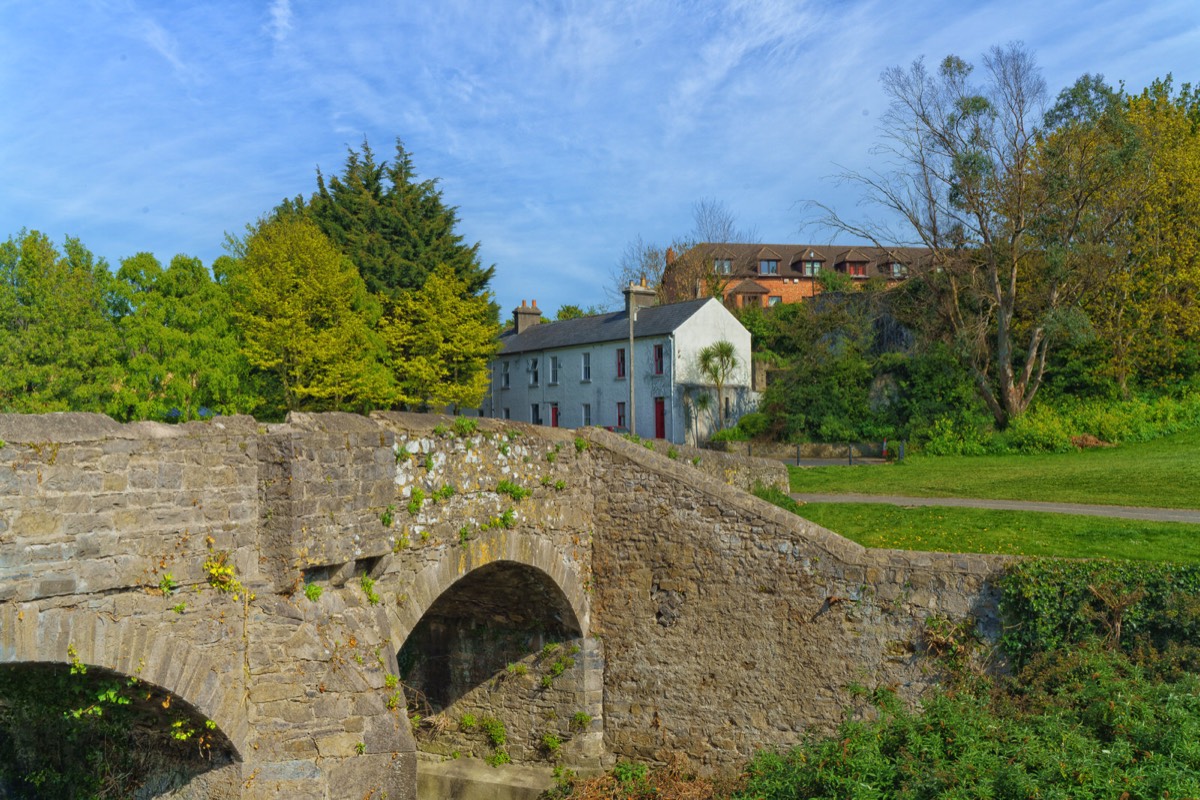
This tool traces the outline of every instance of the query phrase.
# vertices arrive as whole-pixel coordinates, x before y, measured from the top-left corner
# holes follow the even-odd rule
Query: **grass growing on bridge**
[[[867,547],[909,550],[1082,558],[1102,557],[1124,559],[1200,563],[1200,525],[1170,522],[1152,522],[1059,514],[944,507],[901,507],[879,504],[848,504],[811,503],[792,509],[805,518]]]
[[[857,492],[878,495],[901,495],[925,497],[959,497],[1178,508],[1200,508],[1200,430],[1143,443],[1060,454],[950,457],[946,456],[909,456],[903,464],[852,467],[790,468],[792,491],[820,493]]]

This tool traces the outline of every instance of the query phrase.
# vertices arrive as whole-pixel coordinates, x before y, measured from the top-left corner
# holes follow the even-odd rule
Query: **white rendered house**
[[[631,284],[625,291],[626,308],[622,311],[570,320],[543,323],[536,302],[514,309],[514,327],[500,337],[501,349],[491,364],[491,385],[482,412],[487,416],[558,427],[600,426],[630,430],[645,438],[661,438],[680,444],[706,440],[716,427],[716,413],[724,414],[726,426],[754,407],[755,399],[751,390],[751,335],[718,299],[709,298],[655,307],[653,290]],[[715,387],[698,372],[699,353],[704,347],[722,340],[732,343],[737,362],[724,387],[725,408],[718,409]],[[701,394],[709,395],[708,406],[695,400]],[[630,311],[634,316],[631,347]]]

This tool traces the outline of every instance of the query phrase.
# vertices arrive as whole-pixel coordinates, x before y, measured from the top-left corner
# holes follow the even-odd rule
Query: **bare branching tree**
[[[644,277],[648,285],[656,290],[660,304],[708,296],[719,296],[728,277],[714,272],[711,258],[695,247],[700,243],[754,242],[758,240],[755,229],[741,229],[736,222],[736,218],[721,201],[705,198],[696,202],[693,208],[693,228],[688,234],[674,239],[666,246],[645,242],[640,235],[627,244],[618,261],[606,294],[611,304],[623,302],[622,290],[631,281],[638,283]]]
[[[1106,235],[1095,217],[1097,190],[1114,178],[1103,170],[1079,168],[1091,148],[1111,150],[1117,145],[1106,134],[1095,137],[1101,117],[1088,113],[1051,116],[1049,129],[1041,127],[1048,93],[1033,56],[1020,44],[992,48],[982,59],[982,83],[975,83],[973,65],[949,55],[932,74],[920,58],[907,68],[893,67],[882,73],[882,84],[892,103],[882,120],[881,141],[875,152],[887,163],[884,170],[845,173],[841,179],[862,188],[867,199],[903,222],[902,233],[885,223],[849,221],[825,206],[823,223],[837,230],[871,240],[878,246],[915,245],[930,250],[928,261],[910,266],[910,291],[922,291],[927,311],[970,369],[980,395],[1001,427],[1027,409],[1041,385],[1056,325],[1089,285],[1077,261]],[[1056,109],[1074,103],[1065,91]],[[1056,135],[1057,149],[1045,147],[1048,135]]]

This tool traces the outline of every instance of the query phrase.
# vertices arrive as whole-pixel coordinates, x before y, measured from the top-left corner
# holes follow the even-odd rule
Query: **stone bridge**
[[[727,484],[780,481],[782,467],[770,462],[660,447],[658,453],[600,430],[567,431],[484,420],[401,414],[294,414],[282,425],[237,416],[178,426],[117,423],[98,415],[0,416],[0,672],[87,666],[93,675],[136,678],[166,732],[179,725],[210,732],[203,757],[164,757],[161,776],[140,797],[414,798],[418,760],[474,756],[500,762],[602,765],[616,758],[662,761],[681,755],[699,771],[734,765],[758,748],[786,746],[833,727],[856,701],[847,687],[889,685],[914,700],[937,678],[922,656],[922,625],[931,614],[996,625],[991,584],[1003,561],[987,557],[866,550]]]

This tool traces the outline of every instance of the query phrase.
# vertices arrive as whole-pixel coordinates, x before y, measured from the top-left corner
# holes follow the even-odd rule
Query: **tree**
[[[307,203],[302,197],[284,201],[277,211],[284,213],[300,213],[314,220],[335,246],[353,262],[371,293],[394,297],[400,290],[420,288],[433,270],[441,264],[449,265],[463,282],[465,295],[482,296],[494,273],[494,267],[482,268],[478,257],[479,244],[467,245],[455,231],[458,221],[456,208],[445,205],[436,180],[418,181],[411,156],[397,138],[395,159],[378,163],[365,139],[360,152],[350,148],[342,175],[328,178],[317,171],[317,190]]]
[[[575,304],[563,304],[557,311],[555,317],[555,321],[560,321],[598,315],[604,313],[603,309],[596,305],[591,305],[585,308]]]
[[[141,253],[123,260],[117,274],[123,312],[117,323],[122,341],[123,377],[108,410],[116,419],[148,419],[189,420],[204,416],[204,409],[216,413],[249,413],[259,403],[249,388],[249,366],[243,356],[230,311],[226,288],[214,282],[199,260],[178,254],[165,272],[151,253]]]
[[[1032,56],[1020,43],[991,49],[983,58],[984,83],[973,83],[973,66],[953,55],[946,57],[933,75],[918,58],[907,70],[896,66],[883,72],[882,84],[892,103],[883,120],[880,153],[894,168],[889,172],[847,173],[843,178],[864,188],[869,198],[900,219],[910,235],[898,237],[887,224],[848,222],[827,208],[826,222],[837,229],[870,239],[879,246],[905,241],[930,249],[929,261],[911,266],[908,291],[920,291],[931,332],[949,341],[972,374],[978,391],[999,427],[1027,410],[1043,380],[1047,356],[1065,311],[1075,307],[1095,284],[1077,267],[1114,221],[1093,218],[1096,195],[1117,173],[1089,168],[1089,159],[1114,155],[1114,145],[1102,136],[1092,136],[1095,120],[1085,121],[1058,138],[1058,148],[1043,148],[1045,131],[1039,127],[1047,90]]]
[[[1169,78],[1155,82],[1138,96],[1124,98],[1118,111],[1121,121],[1129,126],[1141,148],[1121,181],[1109,189],[1104,198],[1108,204],[1132,205],[1132,210],[1113,238],[1114,262],[1100,290],[1085,307],[1110,355],[1112,375],[1125,394],[1136,375],[1148,384],[1173,385],[1198,366],[1195,342],[1200,338],[1200,248],[1196,238],[1200,218],[1200,95],[1187,85],[1176,93]]]
[[[244,337],[243,352],[251,365],[268,373],[276,381],[283,410],[321,410],[360,409],[390,405],[394,391],[390,377],[380,362],[381,346],[372,329],[379,314],[354,266],[338,251],[315,224],[302,216],[284,214],[258,223],[237,250],[243,257],[222,266],[229,274],[235,316]]]
[[[643,277],[649,286],[655,289],[658,303],[671,303],[703,297],[721,297],[730,276],[715,271],[711,253],[701,245],[732,242],[757,242],[757,232],[738,228],[733,214],[719,201],[705,198],[697,201],[693,207],[693,228],[687,235],[676,238],[666,247],[644,241],[640,235],[627,244],[619,259],[606,292],[611,302],[618,304],[623,301],[622,291],[630,282],[639,283]]]
[[[725,401],[725,386],[739,366],[739,359],[734,345],[727,340],[720,340],[705,347],[699,352],[697,362],[698,370],[702,377],[715,387],[717,406],[714,417],[718,429],[722,428],[726,420]]]
[[[103,411],[118,379],[117,336],[111,313],[113,283],[105,261],[96,259],[78,239],[68,237],[61,254],[43,233],[23,230],[0,245],[0,410],[28,413],[75,410]]]
[[[480,406],[488,386],[488,363],[498,350],[498,330],[489,296],[467,297],[463,282],[447,264],[434,269],[420,289],[402,291],[390,302],[380,326],[381,335],[387,349],[387,360],[398,385],[397,402],[419,407],[453,406],[475,408]]]

